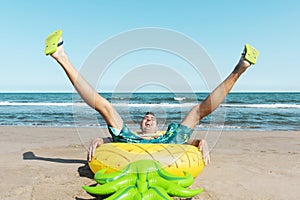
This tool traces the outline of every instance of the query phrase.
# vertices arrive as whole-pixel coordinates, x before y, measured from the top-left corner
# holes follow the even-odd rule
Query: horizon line
[[[192,93],[194,92],[178,91],[174,92],[164,91],[138,91],[140,92],[124,91],[117,92],[109,91],[96,91],[99,93]],[[229,93],[300,93],[300,91],[283,91],[277,90],[279,91],[273,90],[265,90],[267,91],[262,90],[259,90],[255,91],[233,91]],[[0,95],[2,93],[78,93],[75,91],[0,91]],[[208,91],[193,91],[196,93],[211,93]]]

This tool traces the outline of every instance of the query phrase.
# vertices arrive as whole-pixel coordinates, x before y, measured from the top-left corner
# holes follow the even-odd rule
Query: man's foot
[[[259,53],[256,49],[248,44],[246,44],[244,48],[244,50],[239,61],[234,70],[234,73],[236,73],[240,74],[244,72],[249,67],[253,64],[255,64],[257,60]]]
[[[45,54],[47,55],[51,55],[56,61],[61,62],[64,60],[66,60],[67,57],[64,51],[62,36],[62,32],[61,30],[57,30],[48,35],[48,36],[45,41]]]
[[[58,47],[64,43],[62,42],[64,41],[60,40],[62,35],[62,31],[60,30],[56,30],[58,31],[55,31],[48,35],[48,36],[45,41],[45,55],[50,55],[57,51],[57,47]]]
[[[259,51],[258,51],[253,47],[249,44],[245,44],[244,49],[244,51],[242,55],[246,61],[247,61],[251,64],[255,64],[257,60],[259,53]]]
[[[55,52],[51,54],[50,54],[55,60],[59,60],[59,59],[64,57],[65,55],[65,53],[63,43],[62,37],[60,37],[58,44],[62,44],[58,46],[57,47],[57,48]]]

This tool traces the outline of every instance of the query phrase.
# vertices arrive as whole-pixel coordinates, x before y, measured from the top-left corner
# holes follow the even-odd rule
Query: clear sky
[[[74,91],[61,68],[49,57],[44,55],[44,41],[47,35],[57,29],[62,29],[66,49],[75,67],[79,70],[85,61],[97,46],[108,39],[121,33],[134,29],[148,27],[157,27],[176,31],[189,37],[203,47],[214,63],[222,79],[226,77],[237,61],[245,43],[249,43],[256,47],[261,53],[257,64],[247,71],[232,91],[300,91],[300,66],[299,62],[300,52],[300,1],[295,0],[275,1],[267,0],[237,1],[167,0],[95,0],[83,1],[75,0],[69,1],[12,0],[0,2],[1,45],[0,52],[1,57],[0,92],[43,91]],[[150,62],[159,63],[164,53],[157,55],[153,54],[153,61],[148,58],[135,64],[143,65]],[[134,56],[124,56],[124,63],[130,64],[130,58],[137,59],[138,55]],[[118,79],[112,71],[110,75],[112,80]],[[148,57],[146,53],[140,57]],[[166,58],[172,56],[166,54]]]

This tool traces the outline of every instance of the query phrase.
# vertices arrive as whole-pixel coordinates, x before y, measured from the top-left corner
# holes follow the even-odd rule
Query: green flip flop
[[[59,30],[55,31],[49,35],[48,36],[45,41],[45,55],[49,55],[54,53],[55,52],[56,52],[58,46],[62,45],[63,43],[63,41],[59,42],[59,40],[62,34],[62,30]]]
[[[244,51],[242,55],[243,55],[245,60],[246,60],[251,64],[255,64],[257,60],[259,53],[259,51],[257,50],[249,44],[245,44],[245,46]]]

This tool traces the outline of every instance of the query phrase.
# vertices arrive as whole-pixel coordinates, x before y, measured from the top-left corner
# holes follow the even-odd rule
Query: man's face
[[[142,133],[153,133],[157,132],[158,128],[157,126],[157,122],[155,116],[154,116],[151,114],[147,114],[147,116],[146,114],[141,122],[141,127]]]

